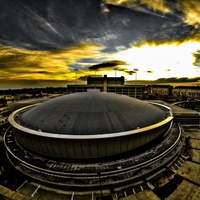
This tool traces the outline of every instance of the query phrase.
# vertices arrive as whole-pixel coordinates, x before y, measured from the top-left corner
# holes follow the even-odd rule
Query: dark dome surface
[[[63,134],[81,135],[94,134],[114,133],[132,130],[152,125],[165,119],[165,113],[161,109],[137,99],[122,95],[112,93],[94,92],[86,92],[82,93],[77,93],[63,96],[50,100],[32,108],[29,110],[24,112],[19,116],[20,124],[25,127],[44,132]]]

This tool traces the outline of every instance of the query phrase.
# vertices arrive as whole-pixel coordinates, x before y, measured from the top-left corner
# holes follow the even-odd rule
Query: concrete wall
[[[21,145],[28,149],[37,153],[52,157],[60,158],[75,159],[85,159],[102,157],[116,155],[128,151],[132,150],[147,143],[151,141],[157,137],[163,134],[164,135],[169,128],[173,120],[170,120],[160,126],[156,127],[152,129],[140,132],[133,134],[129,134],[115,137],[115,133],[113,133],[113,137],[106,138],[106,137],[99,138],[97,139],[88,137],[87,139],[76,139],[54,138],[43,136],[41,131],[41,136],[31,134],[17,129],[13,127],[14,133],[17,140]]]

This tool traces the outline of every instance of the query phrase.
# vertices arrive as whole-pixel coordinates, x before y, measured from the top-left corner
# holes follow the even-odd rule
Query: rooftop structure
[[[168,130],[171,125],[173,117],[166,112],[154,106],[136,99],[127,96],[110,93],[92,92],[77,93],[64,96],[53,99],[36,106],[29,106],[13,112],[9,118],[9,120],[14,130],[18,142],[25,147],[35,152],[54,157],[74,159],[82,159],[95,158],[115,155],[132,150],[151,141]]]
[[[147,183],[168,168],[180,157],[185,142],[184,133],[179,125],[173,123],[173,112],[168,106],[157,103],[153,103],[143,102],[137,99],[126,96],[113,93],[107,93],[89,90],[89,92],[70,94],[52,99],[40,104],[28,106],[15,111],[10,115],[9,120],[12,127],[7,130],[4,141],[7,151],[7,155],[13,166],[20,172],[31,178],[46,184],[47,183],[59,187],[66,187],[77,191],[81,191],[85,194],[92,190],[93,196],[101,188],[103,195],[109,195],[114,192],[127,188],[129,185],[140,186],[140,188],[151,187]],[[167,168],[161,168],[166,165]]]

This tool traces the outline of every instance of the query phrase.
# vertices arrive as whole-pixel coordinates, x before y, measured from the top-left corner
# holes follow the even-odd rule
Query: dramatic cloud
[[[116,60],[110,60],[112,61],[107,61],[102,63],[90,66],[89,69],[92,70],[104,71],[106,70],[111,72],[111,71],[115,70],[121,72],[123,72],[125,74],[132,75],[136,73],[134,70],[131,70],[125,67],[128,65],[130,65],[124,61]]]
[[[123,61],[115,60],[111,60],[113,61],[107,61],[103,63],[90,66],[89,69],[94,70],[98,70],[102,68],[112,68],[113,70],[113,66],[114,67],[122,65],[127,65],[127,63]]]
[[[187,83],[185,84],[191,83],[195,83],[199,82],[200,84],[200,77],[196,78],[192,78],[184,77],[180,78],[174,77],[172,78],[161,78],[155,81],[155,83]]]
[[[0,73],[0,80],[11,79],[9,80],[18,79],[28,79],[30,78],[34,80],[39,80],[37,79],[46,80],[53,80],[51,79],[59,80],[63,80],[65,79],[69,81],[75,79],[75,73],[70,66],[76,63],[81,59],[87,58],[88,54],[94,58],[99,58],[99,51],[103,48],[98,45],[84,43],[79,45],[62,49],[51,51],[37,51],[21,49],[13,48],[12,47],[0,46],[0,66],[1,64]]]
[[[177,3],[177,7],[183,12],[185,16],[184,18],[186,23],[193,25],[195,25],[195,27],[199,27],[200,21],[199,9],[200,5],[200,1],[196,0],[189,0],[191,1],[185,0],[179,0]]]
[[[193,64],[199,68],[200,68],[200,50],[196,52],[192,55],[195,57],[195,60]]]
[[[169,12],[172,10],[166,5],[167,1],[165,0],[107,0],[105,1],[109,4],[119,5],[124,6],[129,8],[134,9],[139,6],[141,10],[145,11],[144,10],[143,5],[144,7],[144,5],[151,9],[155,10],[154,11],[158,10],[164,12]]]
[[[100,0],[87,1],[85,0],[80,1],[78,0],[64,2],[60,0],[56,1],[50,0],[37,2],[21,0],[8,0],[6,3],[2,0],[0,11],[1,15],[0,20],[1,25],[0,30],[0,40],[3,44],[30,49],[49,49],[62,48],[66,46],[73,45],[88,40],[105,46],[110,51],[116,51],[120,46],[129,47],[130,44],[140,42],[144,40],[157,40],[162,41],[182,38],[190,34],[193,29],[193,27],[183,22],[184,18],[179,16],[175,13],[167,15],[167,14],[159,12],[155,9],[155,6],[160,9],[164,6],[163,1],[155,1],[141,1],[141,4],[131,9],[129,0],[127,7],[122,6],[124,1],[117,5],[109,4],[103,4],[108,8],[109,12],[103,12]],[[155,11],[151,10],[152,6]]]
[[[35,83],[55,80],[58,83],[63,81],[72,82],[76,79],[82,81],[90,74],[114,76],[113,67],[118,67],[117,76],[125,76],[126,80],[134,79],[134,68],[140,69],[137,75],[139,79],[149,79],[153,80],[164,77],[166,78],[175,77],[198,77],[200,73],[200,63],[199,59],[200,43],[200,17],[199,13],[200,1],[196,0],[101,0],[73,0],[68,1],[58,0],[42,0],[38,1],[16,0],[0,0],[0,84],[8,86],[14,84],[15,80],[21,81],[30,80],[29,83]],[[152,74],[147,72],[152,70]]]

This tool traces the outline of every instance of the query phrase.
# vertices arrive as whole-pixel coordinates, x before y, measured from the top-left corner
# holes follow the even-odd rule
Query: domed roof
[[[44,132],[63,134],[81,135],[114,133],[132,130],[152,125],[165,119],[165,113],[161,109],[137,99],[122,95],[112,93],[94,92],[86,92],[82,93],[76,93],[63,96],[52,99],[21,113],[18,117],[22,126],[35,130],[40,130]]]

